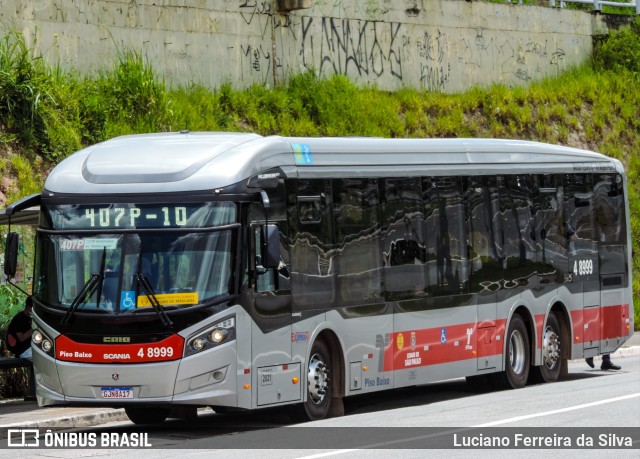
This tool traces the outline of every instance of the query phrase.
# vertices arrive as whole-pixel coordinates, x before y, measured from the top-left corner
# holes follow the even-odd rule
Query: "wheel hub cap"
[[[315,404],[321,404],[327,393],[328,384],[329,380],[328,375],[328,371],[324,362],[320,356],[315,353],[311,358],[309,363],[308,384],[309,395]]]
[[[553,368],[559,360],[560,356],[560,343],[559,336],[549,327],[547,327],[544,333],[543,338],[543,344],[542,348],[543,352],[543,363],[549,368]]]

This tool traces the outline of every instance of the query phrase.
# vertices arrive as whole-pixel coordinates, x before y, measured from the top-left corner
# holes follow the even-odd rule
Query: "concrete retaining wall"
[[[197,83],[212,87],[228,82],[237,87],[258,84],[270,86],[284,81],[291,75],[312,69],[324,77],[339,73],[362,85],[375,85],[382,89],[393,90],[405,87],[420,88],[445,92],[460,92],[472,86],[499,83],[516,85],[553,75],[585,61],[592,53],[592,36],[607,31],[602,20],[588,13],[544,7],[451,0],[309,0],[288,3],[313,4],[311,8],[279,13],[277,0],[0,0],[0,32],[16,30],[23,34],[27,43],[43,55],[46,61],[87,73],[113,66],[117,50],[132,49],[142,52],[156,71],[172,84]]]

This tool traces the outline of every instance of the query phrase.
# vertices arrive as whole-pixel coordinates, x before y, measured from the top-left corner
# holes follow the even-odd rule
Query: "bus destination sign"
[[[195,203],[186,205],[158,204],[140,204],[118,203],[99,205],[63,205],[47,208],[54,229],[100,229],[107,230],[151,228],[185,228],[208,227],[235,222],[235,206],[231,203],[210,202],[208,203]]]

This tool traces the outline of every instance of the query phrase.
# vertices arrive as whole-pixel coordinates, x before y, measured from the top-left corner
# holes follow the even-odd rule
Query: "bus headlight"
[[[187,345],[185,351],[185,356],[191,355],[217,346],[235,339],[235,317],[233,316],[220,321],[209,327],[203,329],[190,336],[186,341]]]
[[[197,338],[193,340],[192,345],[193,349],[197,351],[199,351],[203,349],[205,345],[205,341],[204,340],[200,338]]]
[[[41,346],[42,350],[48,353],[50,352],[53,346],[50,340],[45,339],[44,341],[43,339]]]
[[[32,335],[32,342],[37,345],[39,346],[42,342],[44,340],[44,336],[39,330],[35,330]]]
[[[225,329],[214,329],[209,335],[209,340],[216,344],[218,344],[222,342],[226,337],[228,333],[229,332]]]
[[[32,334],[32,342],[35,346],[40,348],[43,352],[47,353],[51,353],[53,346],[53,341],[46,335],[41,331],[39,329],[35,329]]]

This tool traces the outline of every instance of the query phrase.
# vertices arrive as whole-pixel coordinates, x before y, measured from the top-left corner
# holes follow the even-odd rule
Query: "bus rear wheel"
[[[526,384],[530,367],[530,348],[528,335],[526,326],[521,316],[517,314],[513,316],[509,325],[506,337],[506,350],[504,367],[504,371],[494,375],[494,385],[499,388],[510,389],[523,388]]]
[[[141,425],[156,424],[164,422],[170,413],[170,408],[155,408],[147,407],[129,406],[125,408],[125,412],[130,420],[137,425]]]
[[[560,378],[564,361],[562,355],[562,341],[561,328],[556,314],[552,312],[548,316],[542,338],[542,361],[540,366],[534,369],[535,380],[542,382],[555,382]]]
[[[331,406],[332,391],[331,370],[332,366],[330,354],[327,346],[323,340],[319,339],[314,342],[311,350],[307,370],[307,400],[303,404],[304,415],[309,420],[318,420],[326,418],[329,413]]]

